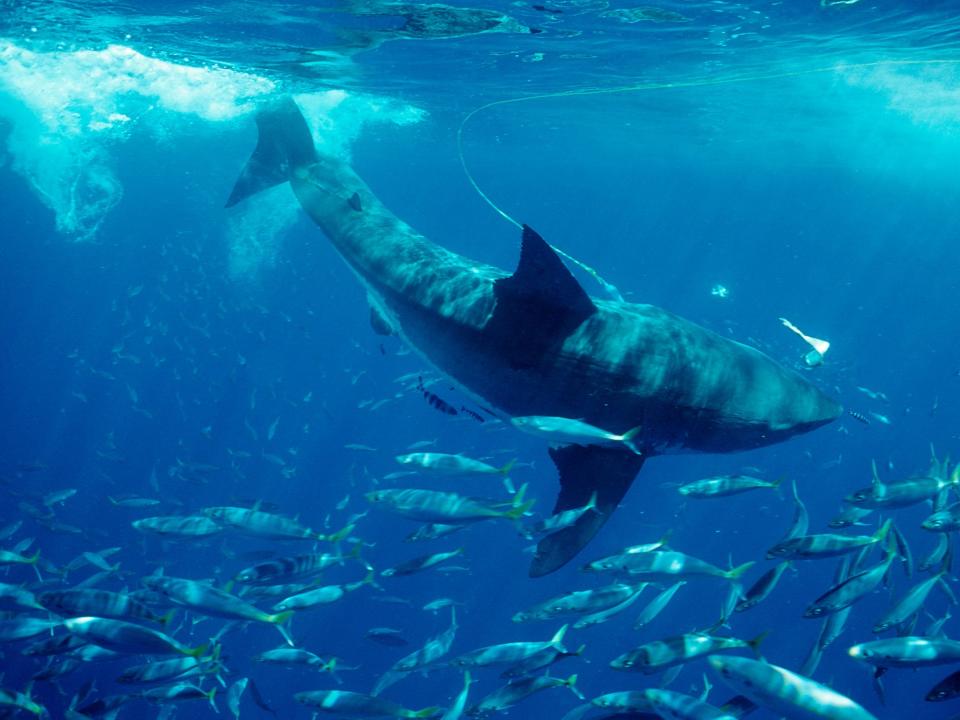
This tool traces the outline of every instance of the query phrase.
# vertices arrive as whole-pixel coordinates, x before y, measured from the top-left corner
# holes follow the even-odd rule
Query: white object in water
[[[813,352],[807,353],[804,357],[805,362],[810,366],[814,366],[818,365],[822,362],[823,358],[830,347],[830,342],[825,340],[806,335],[800,329],[785,318],[780,317],[780,320],[783,325],[798,335],[808,344],[813,348]]]

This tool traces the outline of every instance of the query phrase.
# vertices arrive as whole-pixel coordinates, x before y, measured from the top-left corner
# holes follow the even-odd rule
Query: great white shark
[[[440,371],[504,416],[553,416],[577,419],[618,434],[639,426],[634,442],[639,454],[621,445],[566,445],[549,449],[559,474],[560,490],[554,512],[585,506],[596,491],[597,512],[584,513],[575,524],[540,540],[529,575],[542,576],[566,564],[599,530],[619,504],[647,458],[664,453],[742,451],[776,443],[827,424],[838,417],[842,408],[805,378],[753,348],[721,336],[656,306],[592,298],[586,293],[550,246],[531,227],[523,226],[519,263],[512,274],[458,255],[428,240],[388,210],[346,161],[316,152],[309,128],[294,100],[287,98],[258,113],[258,144],[231,193],[228,207],[268,187],[288,181],[300,203],[364,285],[375,314]]]

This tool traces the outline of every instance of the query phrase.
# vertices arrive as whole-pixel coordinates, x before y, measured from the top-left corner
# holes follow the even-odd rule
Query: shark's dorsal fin
[[[497,280],[494,285],[496,306],[485,330],[492,341],[498,344],[513,366],[519,369],[536,366],[548,349],[560,342],[596,311],[595,305],[547,242],[528,226],[524,225],[519,263],[513,275]]]
[[[642,466],[645,458],[618,448],[570,445],[551,449],[549,453],[558,470],[561,487],[554,514],[573,508],[584,507],[596,493],[596,511],[583,514],[573,525],[541,539],[529,571],[530,577],[538,577],[552,572],[567,563],[586,545],[606,522],[625,494]]]

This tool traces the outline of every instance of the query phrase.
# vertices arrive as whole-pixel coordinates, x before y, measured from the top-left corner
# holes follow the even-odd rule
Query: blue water
[[[440,414],[399,377],[412,373],[441,380],[430,389],[455,405],[477,406],[397,340],[373,334],[362,288],[284,188],[231,211],[221,207],[255,142],[254,107],[287,91],[321,98],[309,118],[395,213],[436,243],[507,270],[516,264],[519,233],[478,196],[461,167],[456,135],[466,114],[489,102],[462,127],[463,159],[479,186],[499,207],[600,272],[632,301],[651,303],[761,349],[871,420],[868,426],[848,416],[807,436],[749,454],[660,456],[647,463],[619,511],[575,562],[545,579],[527,579],[528,545],[507,523],[488,523],[421,546],[401,542],[416,524],[373,510],[356,524],[368,561],[382,569],[422,553],[463,547],[466,571],[397,577],[295,618],[292,631],[300,647],[343,659],[342,687],[328,674],[256,664],[249,658],[281,642],[273,628],[248,626],[224,636],[227,682],[250,676],[279,717],[309,717],[293,693],[339,687],[367,693],[391,664],[449,626],[449,615],[420,609],[439,596],[462,602],[453,654],[501,641],[547,639],[563,621],[514,625],[512,614],[552,595],[598,584],[577,570],[581,562],[673,531],[671,546],[723,566],[758,560],[747,582],[771,566],[762,555],[785,531],[794,513],[788,491],[684,503],[674,484],[741,470],[796,481],[819,533],[850,491],[869,484],[871,459],[888,480],[926,471],[932,445],[940,457],[958,454],[960,363],[956,344],[960,210],[955,171],[960,160],[960,76],[952,2],[887,5],[862,1],[851,5],[739,2],[657,4],[689,20],[618,22],[603,2],[549,2],[550,13],[522,4],[488,5],[541,33],[494,33],[449,39],[396,39],[352,55],[343,48],[343,30],[398,28],[397,18],[352,14],[342,5],[241,2],[187,9],[178,3],[9,3],[0,17],[0,229],[0,476],[0,525],[24,521],[3,548],[32,537],[44,561],[59,569],[83,552],[119,546],[120,571],[100,587],[131,590],[159,566],[169,575],[226,582],[258,551],[305,552],[311,544],[259,542],[234,536],[198,542],[161,542],[130,527],[137,518],[261,500],[317,529],[336,529],[369,508],[362,495],[399,468],[393,458],[418,440],[501,464],[517,456],[539,512],[550,512],[558,483],[544,443],[496,423]],[[960,709],[922,701],[927,690],[952,669],[893,670],[884,677],[886,706],[875,695],[868,669],[846,656],[890,604],[913,584],[898,566],[889,585],[856,605],[846,632],[825,654],[815,678],[856,699],[880,718],[945,718]],[[648,629],[630,629],[642,601],[611,623],[569,634],[568,646],[587,645],[583,658],[563,661],[585,695],[654,686],[656,679],[610,671],[608,661],[639,643],[713,624],[727,589],[721,582],[694,581]],[[834,562],[799,563],[764,604],[733,619],[732,633],[745,639],[769,630],[762,651],[770,662],[798,670],[820,628],[800,614],[832,581]],[[134,659],[99,662],[33,688],[34,697],[59,718],[80,686],[96,677],[96,696],[125,691],[111,681]],[[384,694],[410,708],[447,704],[463,684],[459,671],[441,668],[427,677],[412,674]],[[3,644],[3,688],[21,691],[44,663],[20,656],[26,641]],[[579,702],[563,689],[541,694],[511,711],[514,718],[560,717]],[[781,316],[833,344],[822,368],[805,369],[803,342],[780,325]],[[936,543],[920,526],[928,508],[914,507],[894,514],[918,559]],[[495,479],[391,481],[481,495],[502,493]],[[206,641],[223,621],[184,622],[176,636],[191,646]],[[363,638],[375,626],[399,627],[411,645],[390,649]],[[696,660],[671,687],[697,694],[708,666]],[[69,488],[78,493],[53,508],[54,522],[34,518],[46,493]],[[159,497],[158,509],[115,508],[107,496]],[[485,670],[470,695],[476,700],[501,685],[497,670]],[[205,463],[217,468],[194,482],[181,478],[180,463]],[[351,582],[364,574],[350,563],[325,575],[324,582]],[[0,580],[35,587],[33,570],[15,565]],[[132,698],[119,717],[153,716],[158,710]],[[209,706],[179,705],[176,717],[210,717]],[[936,590],[925,606],[937,618],[949,607]],[[266,716],[246,692],[241,716]],[[94,573],[89,565],[68,575],[65,587]],[[713,678],[716,705],[734,694]],[[577,275],[592,295],[604,292],[588,275]],[[889,401],[870,399],[857,386],[883,392]]]

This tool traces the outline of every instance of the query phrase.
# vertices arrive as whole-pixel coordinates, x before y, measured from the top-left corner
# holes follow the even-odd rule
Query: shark
[[[561,483],[554,513],[594,504],[597,511],[583,514],[572,525],[540,539],[528,574],[541,577],[564,566],[594,537],[620,503],[646,461],[653,456],[682,452],[723,453],[749,450],[777,443],[826,425],[843,413],[840,405],[799,373],[783,366],[765,354],[655,306],[591,297],[544,238],[529,226],[522,226],[519,260],[513,273],[456,254],[418,233],[385,206],[345,159],[318,152],[304,117],[292,96],[263,107],[257,115],[258,140],[226,203],[230,207],[267,188],[288,182],[306,214],[316,223],[366,289],[376,330],[394,333],[459,386],[506,419],[539,416],[575,419],[617,434],[631,431],[632,448],[608,443],[559,444],[548,449]]]

